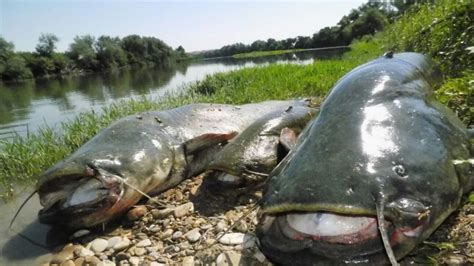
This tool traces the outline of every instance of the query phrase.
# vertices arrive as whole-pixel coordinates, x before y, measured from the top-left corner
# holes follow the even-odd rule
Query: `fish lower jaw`
[[[287,214],[284,218],[280,218],[280,225],[283,234],[287,237],[294,240],[303,240],[310,239],[314,241],[318,241],[333,244],[338,244],[349,245],[358,244],[365,241],[378,238],[379,234],[377,225],[377,221],[374,217],[356,216],[354,217],[321,212],[314,213],[292,214]]]

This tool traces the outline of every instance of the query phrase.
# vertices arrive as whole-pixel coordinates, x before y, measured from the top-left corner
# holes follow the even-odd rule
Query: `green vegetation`
[[[56,53],[56,43],[60,40],[53,34],[42,34],[39,38],[35,52],[21,52],[15,53],[13,43],[7,41],[0,36],[0,80],[9,81],[15,81],[33,78],[45,77],[86,72],[100,72],[106,70],[120,68],[128,66],[167,66],[176,62],[186,59],[186,54],[184,48],[180,46],[174,50],[162,41],[154,37],[143,37],[136,35],[130,35],[121,39],[117,37],[101,36],[96,40],[92,35],[76,36],[73,42],[66,53]]]
[[[270,56],[282,54],[298,52],[303,50],[305,49],[289,49],[287,50],[283,50],[263,51],[257,51],[245,53],[235,54],[231,56],[234,58],[250,58],[257,57]]]

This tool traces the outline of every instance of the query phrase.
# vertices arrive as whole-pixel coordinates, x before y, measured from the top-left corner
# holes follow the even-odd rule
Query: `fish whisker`
[[[11,221],[9,225],[10,230],[15,220],[19,214],[22,209],[26,204],[26,203],[39,191],[35,189],[23,202],[20,206],[18,210],[16,212]]]

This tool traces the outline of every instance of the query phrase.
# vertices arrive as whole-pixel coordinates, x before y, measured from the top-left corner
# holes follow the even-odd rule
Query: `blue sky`
[[[130,34],[138,34],[144,36],[153,36],[161,39],[174,48],[181,45],[188,51],[213,49],[237,42],[250,43],[259,39],[275,38],[277,40],[300,35],[307,36],[326,26],[335,25],[343,15],[348,14],[352,8],[356,8],[367,1],[359,0],[267,1],[200,1],[102,0],[98,1],[86,0],[35,0],[0,0],[0,35],[15,44],[15,51],[33,51],[41,33],[52,33],[59,37],[60,41],[57,45],[59,51],[65,51],[76,35],[90,34],[94,36],[106,35],[123,37]]]

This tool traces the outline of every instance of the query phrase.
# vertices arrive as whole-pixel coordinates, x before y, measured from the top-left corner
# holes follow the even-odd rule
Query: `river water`
[[[207,75],[219,72],[225,72],[245,67],[275,63],[309,64],[316,60],[330,57],[335,58],[343,52],[342,48],[332,50],[312,50],[275,56],[271,56],[249,59],[243,59],[223,58],[190,62],[167,68],[129,69],[97,74],[49,79],[11,84],[0,84],[0,139],[12,136],[6,132],[15,132],[24,136],[29,132],[34,132],[40,127],[46,125],[53,127],[68,119],[72,118],[80,112],[89,110],[100,111],[102,107],[118,100],[139,97],[144,95],[156,98],[168,92],[172,92],[181,89],[183,84],[190,83],[202,79]]]
[[[46,80],[13,84],[0,84],[0,139],[12,135],[4,133],[14,130],[21,135],[34,132],[43,125],[54,127],[66,120],[72,118],[81,111],[93,110],[98,111],[104,106],[118,100],[143,96],[149,96],[157,98],[167,92],[171,92],[181,89],[183,84],[199,80],[210,74],[229,71],[245,67],[274,63],[310,64],[315,60],[338,57],[342,54],[343,50],[332,50],[318,51],[314,50],[252,59],[237,59],[225,58],[193,62],[166,69],[130,69],[106,73]],[[6,203],[0,202],[0,261],[0,265],[36,265],[39,257],[53,249],[62,238],[60,231],[38,223],[37,213],[40,208],[38,197],[34,196],[26,205],[11,228],[8,227],[11,219],[23,201],[33,189],[27,188]]]

